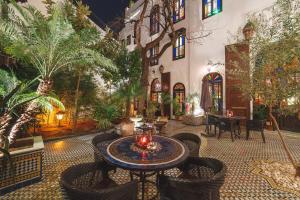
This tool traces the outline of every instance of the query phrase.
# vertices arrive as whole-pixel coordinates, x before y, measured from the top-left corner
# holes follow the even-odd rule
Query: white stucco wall
[[[226,105],[225,98],[225,46],[233,43],[233,34],[235,35],[247,22],[247,16],[252,13],[256,13],[269,7],[276,1],[274,0],[253,0],[249,1],[245,0],[223,0],[222,12],[215,15],[204,20],[202,20],[202,0],[186,0],[185,19],[175,24],[175,29],[186,28],[187,36],[188,38],[192,38],[198,36],[205,31],[204,33],[212,32],[209,36],[200,40],[199,39],[191,40],[186,43],[186,51],[184,59],[173,61],[172,56],[172,48],[170,47],[161,58],[158,65],[150,69],[149,81],[151,82],[154,78],[160,78],[160,74],[157,68],[162,64],[165,68],[165,72],[171,72],[171,91],[175,83],[180,82],[184,84],[186,89],[186,94],[197,93],[201,94],[201,86],[203,77],[211,72],[219,72],[223,77],[223,93],[224,99],[223,104],[224,110]],[[133,35],[133,25],[126,25],[120,34],[121,39],[125,39],[129,34]],[[128,17],[136,12],[137,8],[141,9],[140,5],[143,0],[139,0],[132,8],[126,10],[126,17]],[[144,31],[143,36],[148,40],[152,38],[149,35],[149,31]],[[210,60],[213,63],[221,63],[221,65],[209,65]],[[130,51],[134,49],[134,44],[127,47]],[[152,69],[155,69],[155,74],[152,74]],[[160,43],[161,48],[164,42]],[[149,23],[149,19],[145,20]]]

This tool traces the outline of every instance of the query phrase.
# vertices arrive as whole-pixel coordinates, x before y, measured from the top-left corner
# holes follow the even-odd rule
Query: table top
[[[135,145],[135,137],[133,136],[124,137],[116,140],[107,145],[102,147],[100,150],[105,159],[110,163],[116,166],[121,168],[130,170],[147,171],[156,171],[168,169],[172,168],[177,166],[186,160],[189,154],[189,151],[186,145],[175,139],[168,137],[155,135],[152,136],[153,140],[157,145],[157,149],[153,151],[144,150],[140,148]]]
[[[243,116],[231,116],[231,117],[224,115],[213,114],[209,114],[207,115],[213,116],[219,118],[223,118],[235,120],[246,120],[247,118]]]

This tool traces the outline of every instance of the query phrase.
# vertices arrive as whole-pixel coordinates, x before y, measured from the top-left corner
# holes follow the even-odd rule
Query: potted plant
[[[53,109],[53,105],[59,106],[62,111],[64,107],[60,101],[53,97],[49,96],[41,96],[36,93],[31,91],[30,88],[36,79],[28,83],[23,83],[17,79],[14,75],[3,70],[0,70],[0,163],[2,164],[0,167],[0,174],[7,174],[1,180],[3,181],[0,187],[0,192],[7,191],[14,188],[16,185],[20,185],[24,183],[30,183],[35,180],[40,180],[42,177],[42,169],[43,153],[44,149],[42,137],[40,136],[21,139],[16,139],[16,135],[12,134],[11,127],[18,122],[19,118],[14,114],[16,113],[23,112],[23,107],[32,102],[37,106],[38,110],[32,110],[30,113],[26,113],[28,118],[33,119],[31,114],[35,114],[46,109]],[[29,170],[20,171],[16,176],[14,173],[14,168],[23,169],[27,169]],[[9,158],[10,162],[2,162],[8,159]]]
[[[181,121],[183,117],[184,113],[184,112],[180,110],[180,104],[175,100],[174,99],[173,105],[173,109],[175,117],[176,120]]]

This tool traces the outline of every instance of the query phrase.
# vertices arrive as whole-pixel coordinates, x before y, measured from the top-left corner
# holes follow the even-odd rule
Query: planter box
[[[25,186],[41,180],[42,176],[42,167],[43,161],[44,147],[43,140],[41,136],[33,137],[34,141],[32,147],[26,148],[17,149],[11,152],[11,157],[13,168],[10,167],[9,162],[7,162],[7,166],[2,166],[3,157],[0,153],[0,196],[3,194],[11,191]],[[29,140],[25,138],[20,140]]]

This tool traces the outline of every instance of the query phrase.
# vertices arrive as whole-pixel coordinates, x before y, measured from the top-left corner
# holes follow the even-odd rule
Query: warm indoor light
[[[56,118],[57,118],[59,122],[58,126],[62,125],[60,124],[62,119],[63,119],[65,113],[62,111],[60,111],[56,113]]]

